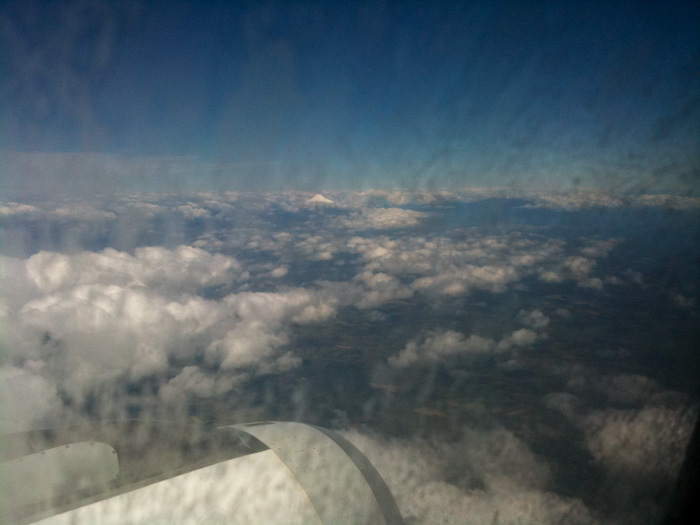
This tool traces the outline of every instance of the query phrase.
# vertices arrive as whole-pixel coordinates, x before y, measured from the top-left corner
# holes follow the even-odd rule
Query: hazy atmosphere
[[[2,2],[0,10],[0,433],[7,433],[95,420],[141,418],[220,425],[263,420],[298,420],[337,430],[367,455],[391,489],[406,523],[569,523],[589,524],[659,523],[698,413],[700,314],[700,7],[695,3],[629,3],[572,5],[568,2],[369,2],[350,8],[317,2],[189,3],[95,2]]]

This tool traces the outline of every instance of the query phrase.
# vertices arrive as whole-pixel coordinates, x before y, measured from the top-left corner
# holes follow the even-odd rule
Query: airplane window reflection
[[[26,2],[0,6],[0,413],[0,482],[10,487],[30,484],[37,491],[5,490],[0,515],[6,521],[96,519],[97,512],[146,519],[136,506],[178,486],[177,506],[163,505],[186,521],[229,519],[236,507],[240,523],[275,520],[296,508],[302,521],[340,520],[336,496],[344,490],[379,523],[507,523],[640,524],[672,520],[688,481],[677,481],[698,414],[700,363],[700,230],[700,7],[697,3],[581,5],[564,2],[364,2],[353,7],[313,2]]]

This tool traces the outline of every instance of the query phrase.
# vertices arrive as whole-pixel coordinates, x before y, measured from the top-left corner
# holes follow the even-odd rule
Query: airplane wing
[[[332,431],[301,423],[268,421],[216,428],[132,420],[107,422],[84,426],[36,431],[0,436],[0,515],[3,523],[73,524],[78,523],[231,523],[399,524],[403,521],[389,489],[366,457],[348,441]]]

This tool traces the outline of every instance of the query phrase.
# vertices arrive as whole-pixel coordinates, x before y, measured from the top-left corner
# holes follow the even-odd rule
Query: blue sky
[[[321,3],[170,3],[106,3],[24,2],[1,7],[3,47],[0,148],[7,160],[1,167],[6,187],[23,185],[22,178],[50,177],[54,189],[72,189],[71,172],[99,187],[110,176],[117,190],[408,187],[449,188],[468,186],[592,186],[686,192],[698,185],[700,135],[700,9],[696,3],[624,2],[578,5],[568,2],[367,3],[353,8]]]

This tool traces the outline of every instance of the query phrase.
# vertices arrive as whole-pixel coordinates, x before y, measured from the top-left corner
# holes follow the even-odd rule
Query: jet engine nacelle
[[[359,450],[337,433],[315,426],[292,422],[260,422],[216,428],[137,421],[121,421],[0,436],[0,480],[3,484],[0,499],[0,516],[3,522],[55,524],[94,523],[214,523],[397,524],[403,522],[389,489],[372,465]]]

